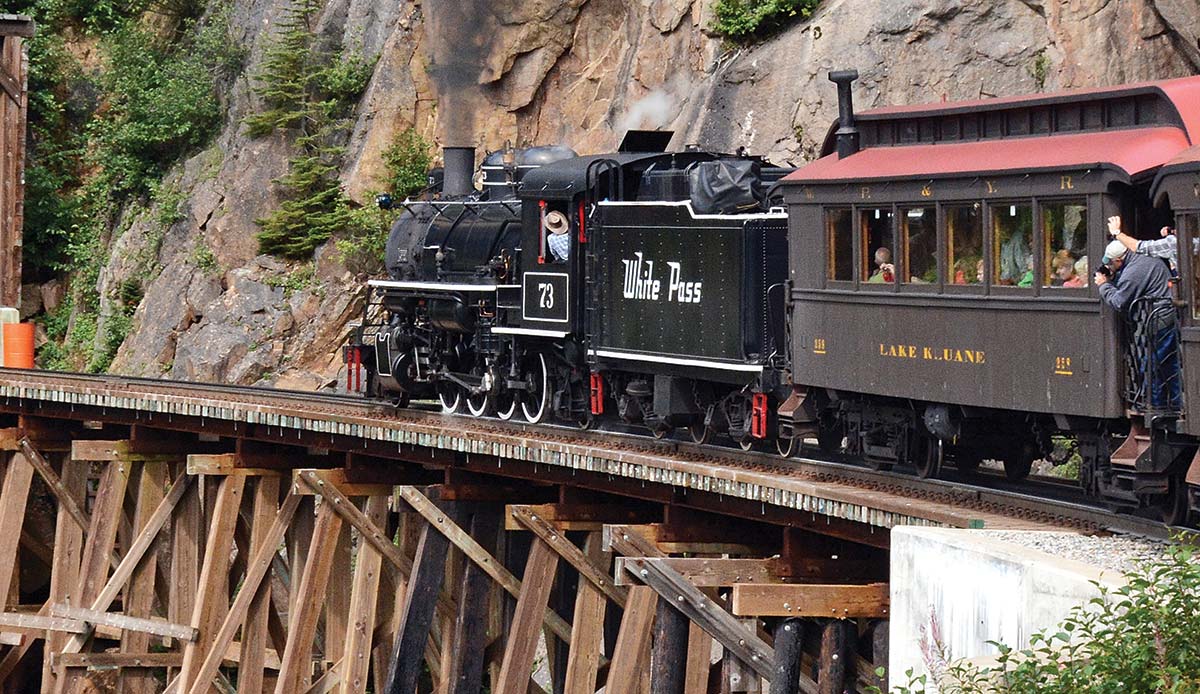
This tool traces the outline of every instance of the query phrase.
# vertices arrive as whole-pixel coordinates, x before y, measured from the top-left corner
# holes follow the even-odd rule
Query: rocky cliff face
[[[476,144],[485,149],[511,143],[563,143],[583,153],[610,149],[630,127],[674,129],[676,146],[691,143],[727,151],[743,146],[779,162],[799,164],[813,156],[836,113],[835,92],[825,75],[830,68],[857,67],[862,77],[854,89],[857,107],[985,97],[1189,75],[1200,71],[1200,19],[1191,0],[829,0],[811,18],[751,47],[730,47],[708,33],[712,0],[504,0],[494,2],[481,30],[486,47],[474,112]],[[189,160],[174,176],[186,196],[182,218],[157,239],[149,223],[137,222],[120,238],[101,276],[102,297],[136,271],[138,253],[155,253],[163,272],[151,280],[111,370],[123,373],[243,383],[270,382],[293,387],[316,387],[337,381],[340,343],[361,307],[360,281],[341,265],[332,249],[318,250],[311,281],[294,282],[297,268],[257,254],[255,221],[279,203],[270,180],[284,174],[290,147],[281,136],[250,140],[239,123],[254,107],[250,81],[272,28],[288,0],[238,0],[234,17],[236,37],[252,48],[250,68],[228,97],[229,117],[216,145]],[[434,141],[442,131],[425,27],[433,3],[327,0],[317,25],[322,37],[379,59],[356,112],[341,180],[352,197],[367,203],[382,174],[381,152],[399,130],[412,126]]]

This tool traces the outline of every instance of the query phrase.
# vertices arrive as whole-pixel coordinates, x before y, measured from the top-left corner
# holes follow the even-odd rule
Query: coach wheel
[[[673,428],[666,425],[660,425],[651,429],[652,435],[657,439],[661,440],[669,437],[672,432]]]
[[[443,414],[455,414],[460,412],[462,408],[462,394],[458,387],[454,384],[449,382],[442,382],[437,388],[441,409]]]
[[[697,419],[688,426],[688,430],[692,441],[697,444],[708,444],[712,438],[712,429],[708,427],[703,419]]]
[[[941,439],[930,439],[923,437],[919,437],[913,457],[917,474],[920,478],[925,479],[938,478],[944,459],[944,447]]]
[[[1017,482],[1023,480],[1029,475],[1032,468],[1033,461],[1033,457],[1025,453],[1021,453],[1003,460],[1003,465],[1006,478],[1012,482]]]
[[[1161,507],[1161,512],[1164,524],[1171,526],[1187,526],[1191,516],[1190,509],[1190,499],[1189,486],[1183,473],[1170,476],[1168,492]]]
[[[881,471],[886,472],[892,470],[894,465],[892,461],[871,457],[866,457],[864,461],[867,467],[875,471]]]
[[[740,448],[744,451],[749,452],[755,450],[758,440],[749,435],[744,435],[738,442]]]
[[[800,446],[801,439],[797,437],[788,437],[790,438],[776,437],[775,442],[776,450],[779,455],[785,458],[789,458],[796,454]]]
[[[536,424],[544,422],[549,418],[551,394],[551,386],[548,367],[544,355],[539,354],[537,362],[532,370],[531,389],[522,400],[521,409],[527,421]]]
[[[837,421],[828,421],[823,417],[818,426],[817,439],[820,452],[827,455],[832,455],[842,452],[844,439],[844,435],[842,427],[837,425]]]
[[[969,455],[964,455],[955,456],[955,465],[958,471],[962,474],[970,474],[976,472],[982,463],[982,459],[978,456],[973,454]]]

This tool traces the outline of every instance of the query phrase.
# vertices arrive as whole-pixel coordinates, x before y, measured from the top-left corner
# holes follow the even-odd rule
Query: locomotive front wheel
[[[521,401],[521,409],[527,421],[536,424],[545,422],[549,418],[551,395],[551,386],[548,367],[544,355],[538,355],[538,360],[532,371],[532,388]]]
[[[779,455],[785,458],[789,458],[795,455],[799,449],[801,439],[796,437],[790,438],[777,437],[775,441],[776,450]]]
[[[944,447],[941,439],[928,439],[921,436],[918,441],[916,454],[914,460],[916,471],[919,477],[923,479],[938,478],[944,459]]]

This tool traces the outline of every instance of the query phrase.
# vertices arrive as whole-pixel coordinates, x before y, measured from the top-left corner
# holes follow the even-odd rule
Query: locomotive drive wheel
[[[549,371],[544,355],[538,354],[538,360],[532,370],[532,382],[533,388],[521,399],[521,409],[527,421],[536,424],[545,422],[549,418],[551,395],[552,389],[549,376]]]
[[[456,414],[462,411],[462,402],[463,398],[460,389],[455,385],[451,383],[444,383],[439,385],[437,389],[443,415],[444,414]]]
[[[518,408],[518,399],[512,391],[503,390],[496,396],[494,407],[498,418],[504,421],[509,421],[515,416]]]
[[[494,403],[495,399],[491,391],[480,394],[466,396],[466,405],[467,409],[472,416],[477,418],[492,415],[495,410]]]

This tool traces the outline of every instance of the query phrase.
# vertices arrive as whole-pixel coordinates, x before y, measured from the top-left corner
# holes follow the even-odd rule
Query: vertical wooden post
[[[160,462],[142,463],[138,479],[134,523],[133,527],[135,534],[140,533],[164,497],[164,491],[167,480],[167,464]],[[155,581],[157,570],[156,552],[152,550],[143,558],[126,587],[123,606],[125,614],[135,617],[151,617],[155,593]],[[129,694],[153,694],[158,688],[153,672],[143,668],[121,670],[121,687]],[[150,636],[143,632],[125,631],[122,636],[121,651],[127,653],[144,653],[149,650]]]
[[[631,586],[611,660],[606,687],[606,694],[635,694],[639,686],[641,673],[638,666],[643,665],[641,656],[650,642],[658,597],[653,588],[643,585]]]
[[[889,620],[877,620],[872,625],[870,630],[873,668],[877,670],[882,667],[884,671],[882,676],[871,675],[876,685],[883,691],[887,690],[889,659]]]
[[[376,620],[382,564],[382,556],[367,543],[360,541],[354,568],[353,584],[348,614],[346,639],[342,660],[340,694],[363,694],[366,690],[371,661],[372,639]],[[376,527],[385,528],[387,522],[388,496],[373,496],[368,499],[365,506],[365,515]]]
[[[854,672],[854,668],[848,662],[851,651],[848,629],[853,623],[845,620],[829,619],[822,626],[818,666],[819,673],[818,682],[818,694],[843,694],[848,674]]]
[[[711,658],[713,647],[713,638],[697,624],[693,622],[689,623],[688,652],[686,666],[686,674],[684,690],[686,694],[707,694],[709,679],[711,671]]]
[[[683,694],[686,670],[679,665],[686,663],[688,642],[689,619],[664,599],[657,602],[656,615],[652,637],[652,646],[650,664],[651,690],[652,694]]]
[[[386,690],[387,694],[415,694],[422,661],[429,638],[436,602],[444,576],[446,555],[450,546],[449,540],[427,522],[422,522],[414,566],[400,610],[400,623],[395,642]],[[443,511],[449,513],[448,508],[452,505],[443,505]]]
[[[174,623],[190,623],[195,607],[196,591],[199,581],[202,541],[202,521],[200,499],[202,485],[198,481],[190,485],[177,507],[172,524],[172,544],[170,574],[170,584],[168,592],[168,618]],[[168,679],[172,679],[176,674],[172,668],[167,670]]]
[[[289,617],[288,642],[281,660],[278,683],[275,690],[276,694],[289,694],[306,689],[311,678],[312,652],[317,626],[325,596],[342,522],[327,500],[321,506],[318,512],[306,563],[298,587],[293,586],[293,591],[300,597],[295,601],[296,609]]]
[[[493,691],[497,694],[525,694],[529,686],[529,680],[545,612],[558,563],[558,554],[540,538],[534,538],[523,576],[511,630],[507,633],[507,640],[499,677]]]
[[[335,663],[342,660],[349,626],[347,622],[350,606],[352,581],[347,573],[346,580],[332,580],[328,582],[325,606],[324,653],[326,660]],[[343,523],[334,552],[333,566],[344,567],[348,573],[352,565],[351,527],[347,524]]]
[[[271,580],[263,580],[251,604],[242,631],[238,672],[238,694],[256,694],[264,690],[264,663],[268,632],[268,623],[271,604]],[[254,556],[260,549],[277,513],[277,501],[279,496],[280,478],[272,475],[258,477],[255,484],[251,526],[250,556]]]
[[[604,636],[604,617],[607,604],[604,594],[590,581],[579,581],[572,623],[571,647],[568,657],[564,690],[567,694],[594,693],[597,688],[597,678]],[[608,571],[607,555],[603,552],[601,532],[593,531],[588,534],[583,549],[588,560]]]
[[[803,621],[797,618],[789,618],[780,622],[774,631],[775,673],[770,685],[770,694],[796,694],[799,686],[803,640]]]
[[[0,157],[0,265],[0,305],[19,307],[22,269],[22,234],[24,191],[24,171],[27,101],[27,62],[22,36],[9,34],[0,39],[0,67],[15,85],[17,92],[14,96],[0,90]],[[32,22],[26,34],[32,36]]]
[[[445,687],[448,694],[475,694],[481,690],[489,608],[490,579],[480,567],[471,561],[465,561],[460,585],[456,595],[458,602],[458,613],[455,620],[452,644],[453,659]],[[501,509],[494,506],[483,506],[476,510],[471,519],[470,534],[490,554],[494,554],[500,522]]]
[[[246,477],[242,475],[230,475],[223,478],[216,493],[215,501],[211,508],[211,519],[193,612],[189,623],[198,630],[198,638],[185,646],[178,691],[187,692],[191,690],[199,667],[204,661],[223,620],[228,601],[230,559],[237,519]]]
[[[52,604],[61,603],[80,604],[77,592],[83,541],[83,530],[65,507],[60,506],[57,513],[55,537],[48,602]],[[79,507],[83,508],[89,469],[89,463],[65,459],[62,465],[61,481],[65,492],[75,499]],[[54,691],[57,683],[57,674],[50,658],[43,657],[42,693],[47,694]],[[51,653],[59,652],[68,641],[69,635],[63,632],[48,632],[43,651]]]

